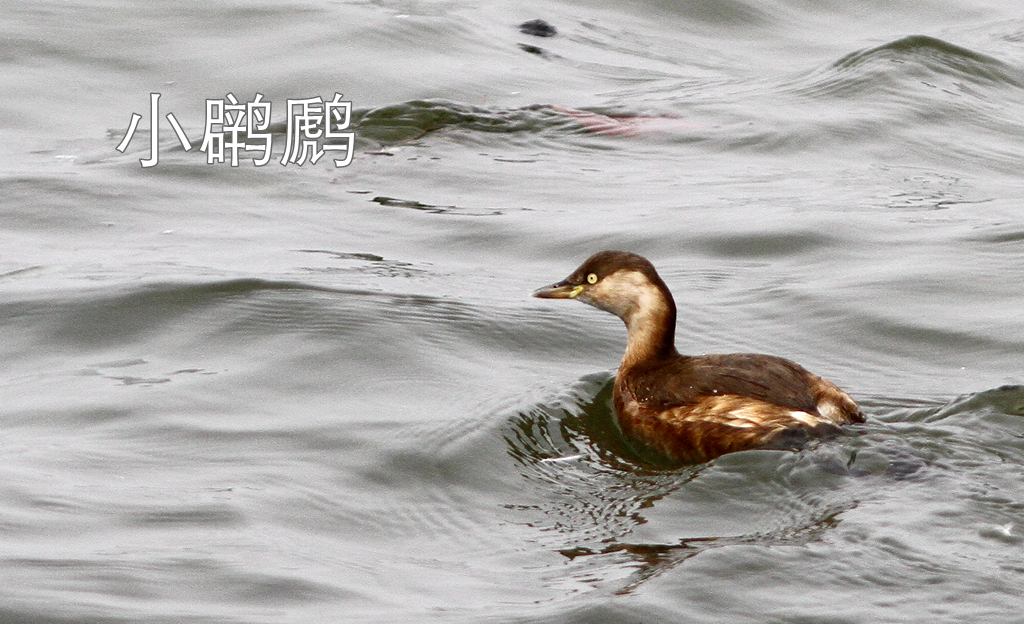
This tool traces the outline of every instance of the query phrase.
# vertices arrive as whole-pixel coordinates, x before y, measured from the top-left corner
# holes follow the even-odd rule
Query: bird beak
[[[535,290],[532,294],[532,296],[540,298],[565,299],[572,299],[577,297],[584,289],[584,285],[573,285],[565,281],[563,281],[552,285]]]

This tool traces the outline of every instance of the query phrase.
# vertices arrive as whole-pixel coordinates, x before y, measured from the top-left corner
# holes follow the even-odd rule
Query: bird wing
[[[758,400],[792,410],[802,411],[814,415],[818,413],[815,384],[820,379],[797,364],[780,357],[756,354],[725,354],[686,357],[671,361],[652,371],[660,395],[650,397],[665,407],[690,405],[705,397],[732,395]]]

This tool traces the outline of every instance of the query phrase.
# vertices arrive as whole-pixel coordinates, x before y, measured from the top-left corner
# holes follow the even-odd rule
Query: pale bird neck
[[[623,319],[627,327],[628,341],[626,351],[622,363],[623,368],[654,362],[660,359],[677,355],[674,343],[676,316],[676,309],[671,295],[663,290],[652,285],[641,291],[636,304]]]

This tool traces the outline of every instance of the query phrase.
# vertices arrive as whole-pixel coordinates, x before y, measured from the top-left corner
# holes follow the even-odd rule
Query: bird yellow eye
[[[590,285],[595,284],[598,280],[598,276],[594,273],[590,273],[587,277],[587,281]]]

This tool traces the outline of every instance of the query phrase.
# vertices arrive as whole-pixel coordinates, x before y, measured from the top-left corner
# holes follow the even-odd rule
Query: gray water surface
[[[0,22],[0,238],[0,620],[13,623],[180,622],[1020,622],[1024,605],[1024,209],[1021,204],[1024,128],[1024,16],[1010,0],[919,1],[902,3],[735,0],[504,4],[437,1],[294,3],[9,3]],[[801,452],[751,451],[682,469],[661,469],[634,455],[615,427],[609,397],[626,332],[617,318],[573,303],[531,300],[531,290],[562,278],[590,253],[609,247],[648,255],[675,294],[680,309],[677,344],[686,352],[761,352],[790,357],[852,392],[869,421]],[[148,169],[150,92],[199,146],[207,98],[273,101],[279,131],[286,99],[341,94],[354,105],[355,158],[345,169],[331,163],[253,166],[251,153],[235,168],[182,149],[166,120],[160,125],[159,164]],[[519,32],[520,22],[547,19],[559,34],[542,38]],[[134,112],[144,117],[126,152],[116,152]]]

